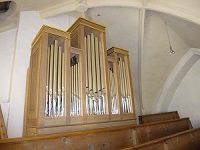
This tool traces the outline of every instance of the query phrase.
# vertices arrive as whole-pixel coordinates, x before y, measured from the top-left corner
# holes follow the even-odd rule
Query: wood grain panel
[[[143,115],[139,116],[139,123],[141,124],[146,123],[150,123],[154,122],[163,121],[175,119],[179,119],[180,118],[178,112],[176,111],[172,111],[174,112],[168,112],[153,114]]]
[[[32,49],[34,49],[34,52],[31,57],[30,72],[30,82],[29,86],[31,87],[29,92],[29,96],[28,111],[27,118],[30,119],[36,119],[37,117],[37,113],[39,90],[39,81],[40,65],[40,57],[41,53],[39,47],[40,49],[40,42],[38,42],[36,46]]]

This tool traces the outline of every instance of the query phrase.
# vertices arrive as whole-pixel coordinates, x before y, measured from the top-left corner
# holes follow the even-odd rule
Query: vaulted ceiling
[[[175,0],[177,1],[171,0],[108,0],[110,1],[104,0],[41,0],[43,1],[35,0],[12,0],[10,7],[8,11],[4,13],[0,13],[0,33],[16,27],[17,25],[18,18],[20,11],[39,11],[42,18],[46,18],[61,14],[66,14],[71,15],[76,17],[79,16],[85,16],[86,13],[81,13],[76,11],[79,9],[80,5],[85,7],[87,9],[98,7],[106,6],[111,7],[117,6],[124,7],[130,7],[142,10],[151,10],[156,12],[166,21],[168,25],[182,37],[191,47],[195,47],[199,48],[200,44],[199,40],[200,40],[200,0]],[[129,14],[124,14],[128,17],[132,16]],[[119,16],[118,19],[120,20],[124,19]],[[7,0],[0,0],[1,3]],[[108,8],[107,13],[109,15],[109,10]],[[114,11],[112,8],[110,11]],[[127,11],[122,13],[128,13]],[[117,19],[115,18],[109,18],[112,19]]]
[[[168,25],[182,37],[191,47],[195,47],[199,48],[200,44],[199,40],[200,40],[200,0],[175,0],[177,1],[171,0],[108,0],[110,1],[104,0],[41,0],[43,1],[35,0],[12,0],[10,7],[8,11],[0,14],[0,33],[5,31],[16,27],[18,18],[20,11],[39,11],[42,18],[46,18],[61,14],[66,14],[71,15],[76,17],[80,16],[84,16],[88,13],[81,13],[77,11],[80,6],[80,4],[87,4],[85,5],[81,5],[89,9],[92,8],[105,6],[112,7],[116,6],[125,7],[130,7],[143,10],[151,10],[156,12],[166,21]],[[125,15],[119,15],[117,19],[123,20],[122,16]],[[124,14],[128,17],[132,16],[129,14]],[[107,9],[107,13],[109,16],[109,9]],[[7,0],[0,0],[1,3]],[[111,8],[110,11],[114,11]],[[117,18],[109,18],[111,19],[115,19]],[[125,13],[130,13],[128,12],[122,12]]]
[[[87,8],[91,8],[105,6],[116,6],[133,7],[142,9],[153,10],[160,12],[162,12],[176,16],[192,22],[196,24],[200,25],[200,1],[198,0],[175,0],[177,1],[171,0],[108,0],[54,0],[19,0],[12,0],[11,5],[10,3],[10,8],[7,12],[3,13],[0,14],[0,31],[4,31],[10,28],[12,28],[16,26],[17,20],[18,15],[20,11],[35,11],[35,10],[40,12],[41,17],[45,18],[65,13],[76,14],[78,3],[86,2],[87,6]],[[5,0],[0,0],[0,2],[7,1]],[[170,20],[169,16],[164,18],[166,18]]]
[[[200,25],[194,23],[186,20],[181,19],[183,18],[178,18],[172,15],[168,15],[163,13],[158,13],[167,23],[175,32],[181,36],[190,47],[196,48],[200,48]]]

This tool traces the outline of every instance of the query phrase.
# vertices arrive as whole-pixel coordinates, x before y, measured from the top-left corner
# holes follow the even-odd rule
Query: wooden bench
[[[1,104],[0,106],[0,139],[7,139],[7,132],[4,121],[2,112],[1,108]]]
[[[70,150],[97,149],[117,149],[122,148],[129,147],[133,146],[133,135],[132,130],[134,126],[129,126],[125,127],[117,127],[104,129],[94,130],[76,132],[68,133],[57,134],[45,135],[41,135],[33,137],[20,138],[16,138],[4,140],[0,140],[0,150],[16,150],[14,149],[21,150],[36,150],[34,149],[41,150],[45,149],[52,150],[61,150],[66,149]]]
[[[192,125],[189,119],[190,118],[184,118],[180,119],[177,119],[160,122],[144,124],[142,124],[134,128],[135,137],[135,144],[143,143],[148,141],[152,140],[166,136],[176,133],[191,129],[192,129]]]
[[[200,148],[200,128],[195,128],[197,129],[192,129],[178,133],[168,136],[161,138],[148,142],[141,144],[136,145],[132,147],[123,149],[124,150],[154,150],[152,149],[159,150],[170,150],[174,149],[179,150],[199,150]]]
[[[182,131],[191,128],[190,122],[188,118],[183,118],[185,119],[180,119],[163,122],[146,124],[140,125],[136,125],[120,127],[116,127],[96,130],[93,130],[77,132],[59,134],[45,135],[23,138],[17,138],[4,140],[0,140],[0,147],[4,150],[18,149],[22,150],[31,149],[48,149],[52,150],[70,149],[76,150],[83,149],[118,149],[123,148],[130,147],[136,144],[148,141],[160,137],[161,135],[164,136]],[[164,129],[164,132],[160,131]]]
[[[154,122],[163,121],[175,119],[179,119],[180,118],[178,112],[176,111],[172,111],[174,112],[166,112],[162,113],[154,114],[143,115],[139,116],[139,124],[150,123]]]

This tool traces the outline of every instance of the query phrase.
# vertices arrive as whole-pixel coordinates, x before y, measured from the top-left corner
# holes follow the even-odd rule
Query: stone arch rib
[[[176,90],[180,84],[182,80],[195,63],[200,59],[200,49],[192,48],[183,56],[183,57],[173,70],[171,74],[170,74],[163,87],[157,100],[156,107],[156,112],[161,112],[168,111],[169,106]]]

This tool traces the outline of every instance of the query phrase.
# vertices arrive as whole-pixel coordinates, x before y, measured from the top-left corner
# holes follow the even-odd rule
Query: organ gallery
[[[105,47],[105,27],[101,25],[83,18],[79,18],[67,31],[65,31],[44,25],[40,30],[33,41],[30,59],[30,65],[27,71],[26,94],[26,98],[24,122],[24,136],[47,134],[93,129],[109,127],[135,124],[136,122],[133,90],[130,69],[129,56],[128,51],[121,48],[113,47],[107,50]]]

